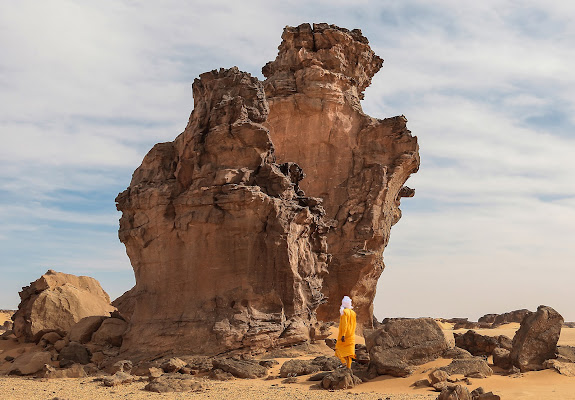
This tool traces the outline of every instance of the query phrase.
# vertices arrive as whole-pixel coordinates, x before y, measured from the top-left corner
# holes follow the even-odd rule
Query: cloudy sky
[[[363,106],[368,114],[381,118],[404,114],[420,143],[421,169],[407,183],[416,189],[416,197],[402,201],[403,218],[392,230],[391,240],[385,254],[386,268],[379,283],[374,312],[378,318],[398,316],[476,317],[544,304],[554,307],[568,320],[575,321],[573,290],[575,282],[575,134],[575,3],[564,1],[361,1],[324,0],[316,1],[128,1],[0,0],[0,308],[17,308],[18,290],[50,268],[63,272],[94,276],[114,299],[134,284],[131,266],[117,235],[119,214],[115,209],[114,197],[128,186],[132,173],[154,143],[172,140],[184,129],[193,105],[189,84],[203,71],[235,65],[262,79],[261,67],[276,56],[283,26],[311,22],[327,22],[351,29],[360,28],[385,63],[367,90]]]

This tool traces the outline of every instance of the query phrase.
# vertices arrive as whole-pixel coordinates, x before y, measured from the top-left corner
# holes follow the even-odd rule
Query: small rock
[[[224,370],[219,369],[215,369],[209,372],[209,378],[214,380],[225,381],[229,380],[234,379],[234,377],[231,373],[223,371]]]
[[[187,363],[182,360],[178,358],[172,358],[168,360],[161,364],[160,368],[164,370],[164,372],[169,373],[179,372],[179,371],[185,367],[186,367]]]
[[[431,386],[430,381],[427,379],[422,379],[415,382],[410,386],[412,386],[416,388],[420,388],[427,387]]]
[[[438,396],[437,400],[472,400],[471,394],[469,392],[467,388],[461,385],[455,385],[452,387],[447,387],[441,391],[440,395]]]
[[[361,379],[352,374],[350,370],[344,369],[340,369],[325,376],[321,382],[321,387],[327,390],[336,390],[349,389],[354,387],[357,385],[362,383]]]
[[[124,372],[116,372],[115,374],[109,377],[105,377],[102,381],[104,385],[105,386],[109,387],[116,386],[133,382],[135,380],[135,376],[129,374]]]
[[[449,374],[445,371],[443,370],[437,369],[429,373],[428,377],[429,377],[430,384],[432,385],[439,382],[445,381],[449,378]]]
[[[282,379],[282,383],[287,384],[298,383],[298,378],[296,377],[289,377],[283,380]]]
[[[144,389],[148,391],[160,393],[175,392],[182,392],[203,390],[204,386],[199,382],[190,376],[186,375],[178,375],[176,376],[163,376],[146,385]]]

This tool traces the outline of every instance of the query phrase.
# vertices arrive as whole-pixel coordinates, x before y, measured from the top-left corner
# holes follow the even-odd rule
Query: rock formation
[[[316,318],[317,309],[322,320],[337,320],[340,298],[347,293],[353,298],[360,325],[372,325],[372,305],[377,281],[384,267],[382,252],[388,242],[390,227],[400,219],[399,198],[412,196],[414,191],[402,185],[419,166],[417,139],[408,132],[404,116],[380,120],[364,115],[359,102],[373,75],[381,68],[382,60],[374,54],[359,30],[350,31],[326,24],[305,25],[285,28],[277,59],[264,67],[265,83],[235,68],[204,73],[193,84],[194,108],[185,131],[172,142],[157,144],[145,157],[140,167],[135,171],[129,188],[117,197],[117,209],[123,212],[118,236],[125,245],[136,275],[136,286],[115,302],[131,323],[122,345],[123,352],[171,352],[212,354],[237,349],[262,349],[319,338],[324,334]]]
[[[528,314],[523,320],[519,329],[513,338],[511,354],[510,355],[513,365],[518,368],[523,372],[544,369],[543,363],[547,360],[556,358],[557,344],[560,335],[563,322],[563,317],[551,307],[540,305],[535,313]]]
[[[328,235],[328,249],[332,256],[328,274],[324,279],[323,292],[329,301],[318,310],[318,317],[323,320],[337,320],[341,298],[346,294],[352,297],[359,324],[371,327],[376,284],[384,268],[383,251],[388,242],[391,227],[401,218],[400,197],[413,197],[413,190],[403,186],[410,175],[418,170],[419,160],[417,140],[406,127],[407,118],[401,116],[379,120],[363,113],[360,101],[373,76],[382,66],[383,60],[374,53],[359,29],[350,31],[327,24],[303,24],[297,27],[285,27],[277,58],[261,70],[267,79],[264,83],[271,113],[265,123],[269,129],[279,162],[292,161],[301,166],[309,177],[299,185],[309,195],[322,198],[327,218],[332,227]]]
[[[21,300],[17,312],[13,315],[14,325],[14,333],[19,339],[27,341],[38,341],[46,332],[55,331],[63,335],[76,323],[85,317],[98,315],[107,316],[116,309],[110,304],[109,296],[101,287],[98,281],[90,277],[67,274],[49,270],[37,280],[33,282],[19,293]]]

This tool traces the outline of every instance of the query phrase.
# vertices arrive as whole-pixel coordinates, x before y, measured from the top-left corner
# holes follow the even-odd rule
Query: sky
[[[18,291],[49,269],[97,278],[113,299],[134,285],[131,265],[117,236],[119,214],[115,208],[115,196],[129,185],[132,173],[153,144],[173,140],[185,127],[194,103],[189,86],[199,74],[216,68],[237,66],[262,80],[261,66],[276,57],[283,27],[323,21],[350,29],[360,28],[375,52],[385,60],[382,70],[375,76],[362,104],[365,113],[378,118],[406,115],[410,131],[419,138],[421,169],[406,182],[417,191],[414,198],[402,199],[403,218],[393,228],[374,305],[376,317],[469,317],[472,321],[485,314],[549,305],[570,321],[575,321],[573,290],[575,282],[575,185],[573,162],[575,155],[575,3],[562,0],[532,1],[389,0],[246,1],[130,1],[0,0],[0,308],[15,309],[19,303]]]

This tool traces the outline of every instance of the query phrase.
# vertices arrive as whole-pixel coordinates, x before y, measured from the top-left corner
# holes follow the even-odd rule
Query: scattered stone
[[[200,382],[188,375],[184,375],[178,374],[179,375],[163,376],[147,384],[144,389],[148,391],[160,393],[177,392],[199,391],[204,389],[204,385]]]
[[[483,358],[475,357],[470,359],[461,359],[453,360],[449,365],[439,368],[439,369],[444,371],[451,375],[461,374],[467,377],[475,377],[482,378],[493,375],[493,370],[488,366],[487,362]]]
[[[111,366],[107,368],[107,372],[113,375],[114,374],[118,372],[124,372],[128,374],[132,373],[133,366],[132,362],[129,360],[121,360],[116,362]]]
[[[416,388],[420,388],[432,386],[429,380],[427,379],[422,379],[415,382],[410,386],[412,386]]]
[[[335,350],[335,348],[337,340],[335,339],[328,338],[324,340],[326,345],[330,348],[334,350]]]
[[[123,336],[126,331],[128,327],[128,323],[122,319],[116,318],[109,318],[104,320],[99,328],[94,333],[92,337],[92,341],[96,344],[116,346],[117,347],[121,346],[123,341]]]
[[[6,359],[4,360],[10,362],[12,361],[16,358],[12,356],[7,356],[3,359]]]
[[[312,362],[312,360],[307,360],[293,359],[287,361],[283,363],[280,369],[280,377],[285,378],[291,376],[298,376],[312,374],[318,372],[322,370],[321,366]]]
[[[69,340],[84,344],[90,341],[94,332],[96,332],[103,322],[107,317],[103,316],[89,316],[84,318],[83,318],[71,327],[69,331],[68,336]]]
[[[250,379],[261,378],[266,377],[268,373],[267,369],[254,361],[237,360],[229,359],[213,359],[213,365],[215,369],[220,369],[226,372],[230,373],[234,376],[238,378],[246,378]]]
[[[287,384],[298,383],[299,381],[297,377],[289,377],[287,378],[282,380],[282,383]]]
[[[493,365],[496,366],[505,370],[509,369],[512,365],[510,355],[510,351],[503,348],[496,348],[493,352]]]
[[[366,336],[366,344],[370,358],[370,368],[375,370],[380,376],[384,374],[401,377],[408,376],[414,371],[414,367],[433,360],[441,356],[447,350],[448,346],[446,339],[442,331],[434,320],[430,318],[420,318],[416,319],[401,319],[385,321],[377,330],[367,331]]]
[[[60,369],[53,368],[47,365],[42,376],[45,378],[51,379],[74,378],[82,378],[88,376],[85,370],[82,365],[78,364],[73,364],[70,368]]]
[[[179,372],[184,368],[186,367],[187,363],[184,361],[178,358],[172,358],[162,363],[160,367],[164,372],[168,373],[172,373]]]
[[[354,375],[350,370],[346,369],[342,369],[332,372],[324,377],[321,382],[321,388],[328,390],[336,390],[349,389],[354,387],[362,383],[361,379]]]
[[[473,330],[469,330],[463,334],[454,333],[455,341],[455,345],[468,351],[473,355],[477,356],[484,355],[491,355],[494,349],[499,346],[498,340],[493,337],[479,334]]]
[[[447,388],[454,388],[456,385],[453,383],[445,381],[441,381],[433,384],[431,386],[435,391],[440,392],[441,392]]]
[[[132,382],[136,379],[136,377],[127,373],[123,372],[117,372],[113,375],[108,377],[104,377],[102,381],[104,385],[105,386],[109,387],[121,385],[126,384],[128,384]]]
[[[543,364],[543,368],[553,369],[562,375],[573,377],[575,376],[575,363],[562,361],[554,359],[549,359],[551,360],[546,360]]]
[[[436,369],[431,372],[428,375],[431,386],[432,385],[439,382],[447,381],[449,377],[449,375],[446,371],[438,369]]]
[[[229,380],[234,379],[234,377],[231,373],[223,371],[224,370],[218,369],[213,369],[209,374],[209,378],[214,380],[225,381]]]
[[[437,399],[438,400],[472,400],[471,395],[466,387],[461,385],[455,385],[453,386],[444,388],[441,392]]]
[[[58,361],[60,361],[60,366],[63,367],[76,363],[83,364],[87,364],[91,362],[91,354],[87,348],[83,345],[79,343],[75,342],[71,342],[61,350],[58,357]]]
[[[259,362],[259,364],[268,369],[269,369],[277,365],[279,365],[279,362],[273,359],[269,360],[263,360]]]
[[[524,318],[519,329],[516,333],[513,339],[513,347],[510,355],[513,365],[517,367],[523,372],[543,369],[543,364],[545,360],[552,359],[556,357],[557,344],[560,334],[563,321],[563,317],[551,307],[541,305],[538,307],[537,312],[529,314]]]
[[[45,364],[50,364],[52,356],[49,352],[42,351],[38,352],[29,352],[22,355],[14,359],[8,370],[8,374],[23,375],[28,375],[33,374],[42,370]]]

